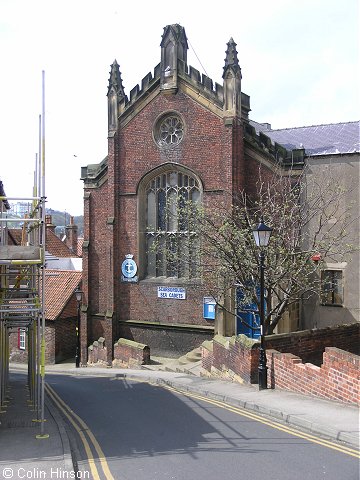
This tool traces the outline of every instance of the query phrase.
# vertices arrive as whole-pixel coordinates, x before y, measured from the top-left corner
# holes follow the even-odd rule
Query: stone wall
[[[144,323],[128,322],[122,322],[120,325],[120,335],[121,337],[130,339],[150,346],[152,355],[173,358],[177,358],[198,347],[206,340],[211,340],[213,337],[214,330],[212,325],[207,327],[199,328],[199,327],[176,324],[151,323],[151,322]]]
[[[105,366],[108,365],[107,356],[107,348],[105,345],[105,340],[102,336],[98,340],[93,342],[93,344],[88,347],[88,365],[101,365]]]

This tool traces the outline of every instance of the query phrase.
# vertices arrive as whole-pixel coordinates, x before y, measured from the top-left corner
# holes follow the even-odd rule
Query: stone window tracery
[[[196,205],[200,202],[201,190],[198,180],[190,174],[175,170],[170,170],[156,176],[149,181],[145,188],[145,197],[146,211],[145,215],[146,227],[146,277],[198,277],[198,264],[199,240],[193,225],[190,220],[189,205]]]
[[[176,146],[182,141],[184,134],[184,125],[180,117],[176,114],[168,114],[159,119],[155,127],[155,131],[154,134],[156,141],[159,146],[168,147]]]

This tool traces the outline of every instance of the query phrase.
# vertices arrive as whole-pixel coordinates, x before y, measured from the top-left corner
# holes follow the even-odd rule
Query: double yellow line
[[[223,402],[211,399],[198,394],[191,393],[180,389],[165,385],[161,385],[163,388],[188,397],[194,399],[200,400],[211,404],[242,416],[256,421],[276,429],[292,435],[326,447],[357,458],[360,458],[360,454],[358,450],[341,445],[335,443],[307,433],[299,431],[276,422],[267,419],[259,415],[234,406],[232,406]]]
[[[173,392],[187,397],[205,402],[258,422],[297,437],[356,458],[360,458],[359,451],[313,435],[302,432],[286,426],[244,409],[227,404],[223,402],[177,388],[165,384],[157,384],[134,377],[128,376],[127,380],[143,383],[147,383]],[[89,441],[95,450],[105,477],[108,480],[114,480],[103,452],[94,435],[84,421],[74,412],[65,403],[47,383],[46,386],[46,391],[55,404],[60,409],[76,430],[84,446],[92,476],[96,480],[100,480],[99,474]]]
[[[114,478],[110,471],[106,458],[98,442],[88,426],[57,394],[47,382],[45,388],[47,393],[54,403],[58,407],[73,426],[78,434],[83,444],[87,457],[93,480],[100,480],[99,472],[92,452],[91,444],[95,450],[105,477],[108,480],[114,480]]]

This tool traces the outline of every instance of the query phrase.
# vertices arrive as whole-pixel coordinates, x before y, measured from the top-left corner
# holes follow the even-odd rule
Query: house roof
[[[82,248],[84,240],[83,236],[78,238],[77,247],[77,255],[78,257],[82,257]]]
[[[61,241],[61,240],[51,229],[47,228],[46,231],[46,251],[57,257],[73,257],[77,254],[72,253],[65,243]]]
[[[360,152],[360,121],[331,124],[309,126],[272,130],[269,124],[262,124],[252,121],[250,125],[254,126],[257,132],[261,131],[273,141],[282,145],[288,150],[304,148],[306,155],[311,156],[341,154],[347,154]]]
[[[8,234],[11,239],[15,245],[21,245],[22,239],[22,229],[9,229],[8,232]]]
[[[48,227],[46,230],[46,251],[52,255],[56,257],[64,257],[69,258],[75,256],[66,245],[66,244],[62,242],[60,238]],[[15,245],[21,245],[22,237],[22,229],[9,229],[8,231],[10,237],[13,241]]]
[[[71,298],[74,294],[74,291],[81,281],[82,277],[82,273],[78,271],[68,270],[56,270],[46,269],[45,274],[45,300],[46,320],[55,320],[61,313]],[[74,305],[74,311],[70,313],[75,317],[77,313],[76,308]]]

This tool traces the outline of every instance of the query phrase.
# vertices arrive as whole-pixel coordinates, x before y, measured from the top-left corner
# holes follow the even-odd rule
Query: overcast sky
[[[0,52],[1,66],[0,89],[0,176],[8,196],[29,196],[32,191],[35,156],[38,149],[38,124],[41,111],[42,71],[45,70],[46,140],[46,194],[49,208],[66,211],[72,215],[82,214],[83,205],[80,175],[81,166],[99,162],[107,155],[107,90],[110,67],[115,57],[119,63],[126,94],[160,62],[160,44],[164,26],[178,22],[185,28],[189,44],[188,63],[221,84],[226,45],[231,37],[235,40],[242,72],[242,90],[250,96],[252,120],[269,122],[273,128],[282,128],[360,120],[359,84],[359,0],[260,0],[254,1],[236,0],[216,1],[186,0],[175,2],[140,0],[0,0]]]

